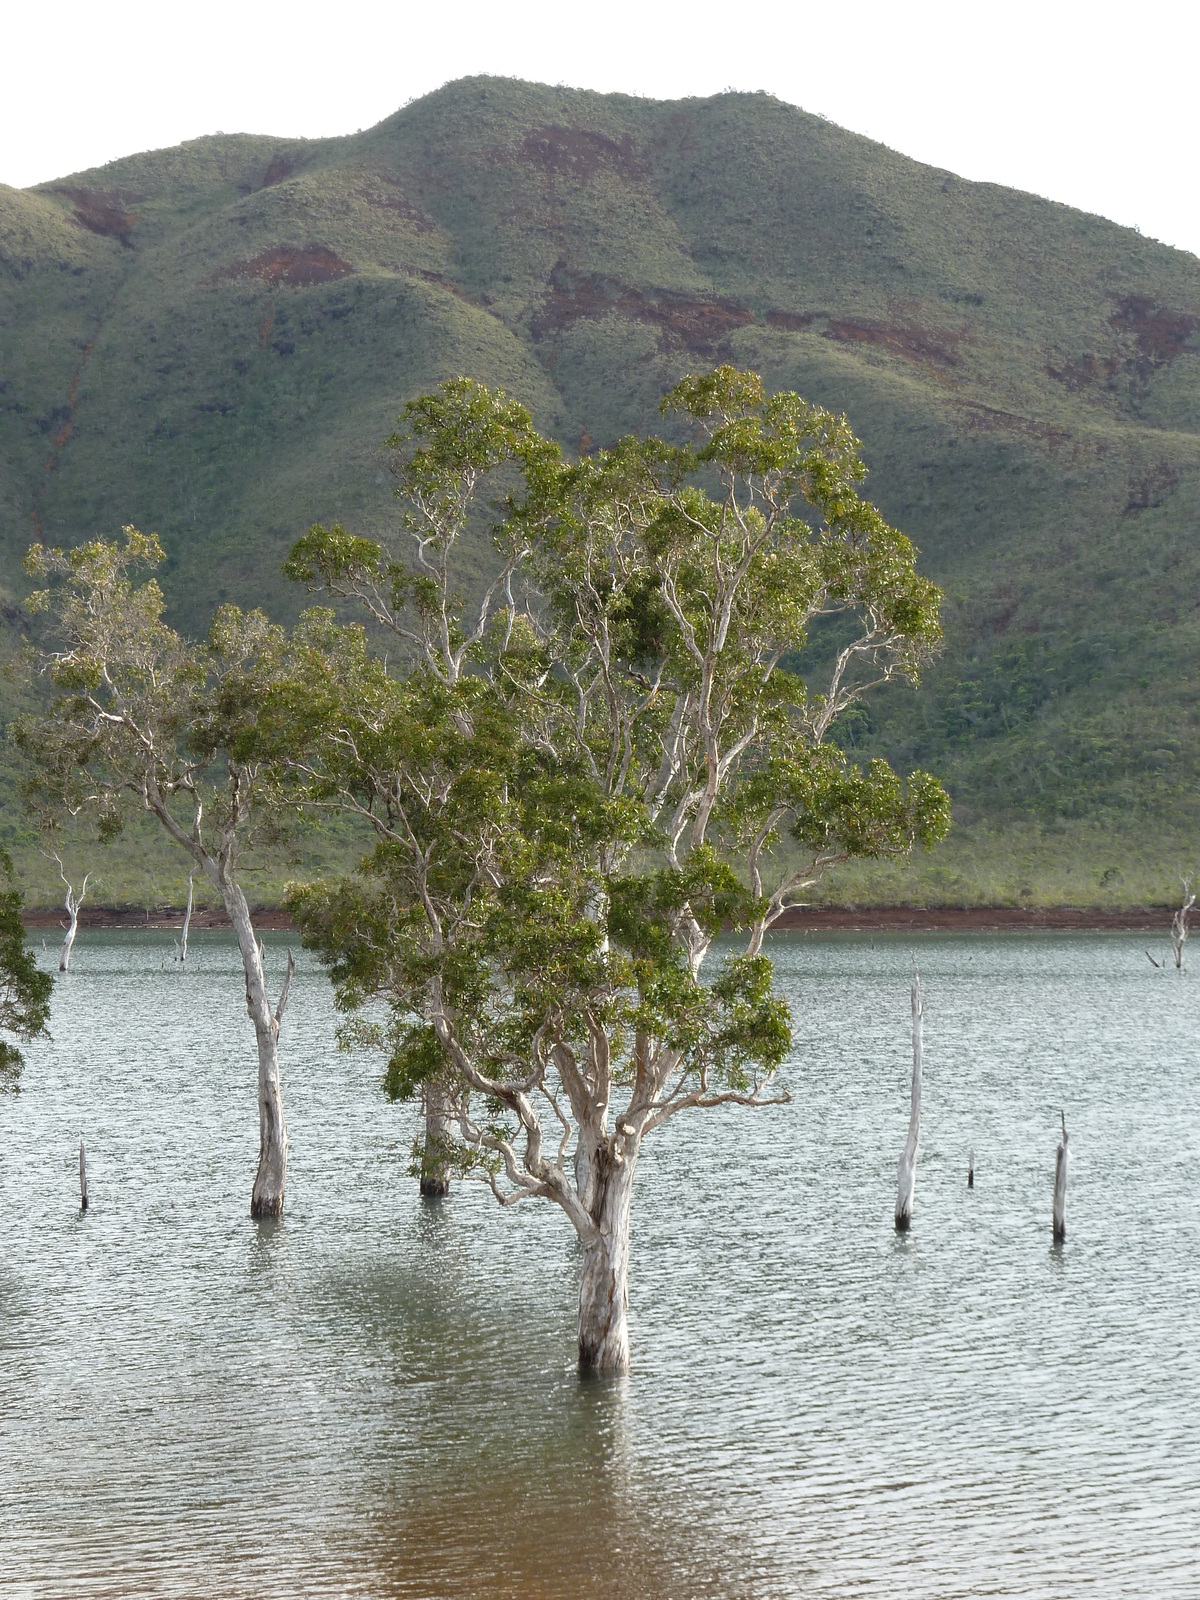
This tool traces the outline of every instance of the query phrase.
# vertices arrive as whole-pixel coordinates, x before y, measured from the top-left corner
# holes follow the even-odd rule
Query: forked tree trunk
[[[80,894],[76,896],[71,885],[67,883],[67,892],[64,903],[69,919],[60,953],[59,972],[66,973],[69,969],[69,963],[78,928],[78,915],[86,894],[89,873],[84,878]],[[60,874],[66,884],[60,861]]]
[[[898,1172],[898,1189],[895,1210],[895,1226],[898,1231],[907,1231],[911,1225],[920,1125],[922,1078],[922,1043],[923,1007],[919,971],[914,977],[911,994],[912,1013],[913,1063],[911,1094],[910,1124],[905,1147],[899,1161]]]
[[[450,1193],[448,1155],[451,1138],[451,1124],[448,1112],[448,1100],[445,1087],[438,1079],[425,1082],[423,1093],[425,1116],[425,1137],[421,1160],[420,1193],[425,1198],[440,1198]]]
[[[579,1366],[582,1373],[619,1376],[629,1372],[630,1358],[628,1328],[628,1280],[632,1186],[638,1151],[630,1141],[620,1165],[611,1164],[605,1146],[599,1153],[593,1174],[593,1203],[591,1210],[600,1237],[585,1246],[579,1303]]]
[[[1065,1212],[1068,1160],[1068,1140],[1065,1125],[1065,1112],[1060,1112],[1062,1123],[1062,1141],[1058,1147],[1057,1152],[1053,1207],[1053,1238],[1057,1241],[1065,1241]]]
[[[294,965],[289,951],[288,972],[274,1016],[267,995],[260,948],[253,929],[245,896],[236,881],[228,879],[220,883],[224,901],[238,940],[245,974],[247,1009],[254,1026],[258,1050],[258,1098],[260,1118],[260,1156],[251,1199],[251,1217],[260,1218],[279,1216],[283,1210],[288,1154],[288,1140],[282,1100],[278,1037]]]

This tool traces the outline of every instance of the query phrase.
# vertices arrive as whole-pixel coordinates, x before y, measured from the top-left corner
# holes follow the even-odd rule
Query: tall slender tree
[[[538,435],[524,406],[467,378],[459,378],[406,405],[397,430],[385,443],[403,512],[400,538],[392,548],[350,536],[342,526],[313,526],[295,546],[284,569],[287,577],[363,608],[372,626],[390,641],[401,672],[412,671],[412,685],[448,717],[454,739],[470,724],[484,642],[497,618],[511,619],[517,612],[515,593],[536,532],[516,511],[515,490],[522,485],[527,499],[546,504],[546,480],[553,480],[560,456],[556,446]],[[393,842],[394,809],[375,784],[381,769],[342,761],[338,732],[325,773],[331,780],[307,791],[316,805],[348,809],[371,825],[383,846]],[[430,1073],[419,1084],[426,1125],[417,1165],[422,1195],[439,1198],[449,1190],[451,1126],[448,1087],[443,1074]],[[291,755],[296,730],[312,722],[305,685],[354,682],[372,705],[384,680],[370,687],[343,661],[332,678],[309,629],[295,714],[284,722],[282,755]],[[465,534],[484,534],[488,490],[498,497],[490,509],[507,509],[509,516],[491,529],[494,558],[469,605],[458,582]],[[417,726],[427,722],[430,706],[425,703],[415,714]]]
[[[279,653],[282,638],[261,613],[222,608],[203,647],[193,645],[164,623],[162,591],[152,577],[138,584],[134,575],[164,559],[158,539],[127,526],[120,542],[92,541],[65,554],[36,544],[27,555],[27,569],[49,583],[29,600],[30,609],[51,612],[59,646],[42,660],[57,693],[46,712],[17,720],[15,741],[27,760],[26,797],[50,827],[67,815],[90,814],[104,840],[119,834],[131,804],[151,815],[173,842],[219,891],[236,933],[244,969],[247,1006],[257,1039],[260,1154],[251,1200],[252,1216],[277,1216],[283,1208],[288,1149],[277,1044],[292,975],[292,958],[275,1008],[268,997],[260,949],[239,875],[240,858],[253,839],[263,793],[257,765],[243,749],[253,730],[256,675]]]
[[[688,444],[633,438],[570,467],[538,451],[493,533],[500,576],[463,647],[463,670],[452,682],[421,646],[403,663],[381,661],[365,630],[339,626],[329,612],[310,612],[296,634],[290,689],[259,725],[281,729],[277,750],[313,803],[346,806],[373,820],[380,844],[359,878],[297,891],[292,901],[307,938],[329,964],[347,1013],[385,996],[391,1022],[359,1030],[388,1047],[388,1086],[399,1095],[439,1082],[455,1138],[438,1157],[485,1179],[504,1205],[539,1197],[559,1205],[584,1246],[578,1318],[582,1368],[621,1373],[629,1364],[627,1301],[633,1183],[643,1141],[677,1113],[728,1104],[763,1107],[788,1098],[774,1079],[792,1044],[789,1009],[773,992],[766,933],[833,866],[852,857],[903,853],[943,836],[950,818],[943,788],[923,772],[903,783],[883,760],[856,766],[830,738],[839,717],[882,681],[915,677],[939,640],[938,591],[917,573],[914,547],[857,492],[865,470],[848,422],[787,393],[768,395],[756,375],[727,368],[679,384],[663,402],[693,436]],[[465,426],[444,391],[421,404],[400,486],[406,495],[453,499]],[[317,528],[296,548],[291,572],[346,596],[385,566],[377,547]],[[417,619],[458,615],[448,565],[393,576],[393,591]],[[722,927],[740,935],[740,945],[712,954]],[[307,743],[301,754],[293,738],[303,697]],[[319,706],[307,686],[328,686]]]

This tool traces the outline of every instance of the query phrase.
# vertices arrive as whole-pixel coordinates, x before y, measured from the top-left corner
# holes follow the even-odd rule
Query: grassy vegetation
[[[455,372],[506,385],[572,451],[657,422],[656,399],[680,374],[729,358],[849,415],[866,445],[872,495],[922,549],[924,567],[946,590],[947,649],[919,692],[891,691],[846,733],[855,747],[943,773],[955,799],[958,829],[937,857],[906,870],[860,867],[829,886],[834,898],[1124,903],[1169,899],[1200,822],[1196,488],[1200,481],[1200,260],[1065,207],[929,169],[765,96],[733,95],[668,104],[476,78],[448,86],[358,137],[321,142],[219,137],[128,159],[27,193],[0,189],[0,603],[10,646],[23,627],[20,555],[35,533],[61,544],[132,521],[163,536],[172,621],[198,631],[221,599],[262,603],[284,618],[303,602],[278,575],[289,542],[311,521],[339,518],[364,534],[385,530],[394,515],[378,448],[404,398]],[[181,879],[164,846],[113,856],[105,896],[136,904]],[[42,871],[0,769],[1,826],[31,887]]]

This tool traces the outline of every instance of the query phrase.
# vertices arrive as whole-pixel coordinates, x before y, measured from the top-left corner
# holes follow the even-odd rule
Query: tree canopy
[[[25,795],[44,827],[52,830],[67,815],[84,814],[96,822],[102,840],[120,833],[131,805],[147,811],[220,894],[237,934],[259,1055],[260,1158],[250,1206],[254,1215],[276,1215],[282,1210],[288,1149],[277,1044],[292,968],[273,1012],[267,995],[260,949],[239,877],[240,859],[250,844],[271,842],[275,825],[261,763],[255,754],[258,710],[267,684],[283,658],[284,634],[261,613],[221,607],[202,646],[187,640],[163,621],[163,595],[154,578],[137,579],[164,559],[158,537],[127,526],[120,541],[93,540],[68,552],[35,544],[28,553],[25,566],[48,585],[29,599],[30,610],[50,612],[58,646],[43,662],[57,694],[43,713],[17,719],[14,740],[26,758]]]
[[[0,889],[0,1035],[7,1033],[27,1041],[46,1034],[53,984],[52,975],[39,971],[33,952],[27,947],[20,894],[13,880],[12,862],[7,852],[0,848],[0,877],[5,883]],[[0,1037],[0,1086],[16,1087],[24,1059],[19,1049],[7,1039]]]
[[[352,1032],[386,1046],[388,1090],[401,1096],[437,1080],[450,1105],[445,1160],[486,1178],[504,1204],[541,1196],[559,1204],[585,1245],[579,1345],[584,1366],[620,1371],[629,1361],[625,1306],[630,1188],[642,1139],[678,1111],[727,1103],[763,1105],[785,1097],[772,1082],[791,1045],[791,1017],[774,991],[764,935],[831,867],[854,856],[901,854],[944,835],[950,815],[942,786],[920,771],[903,781],[881,760],[858,766],[828,737],[838,719],[874,687],[898,675],[913,681],[939,642],[938,591],[917,572],[914,546],[858,493],[866,469],[847,420],[728,367],[679,383],[662,402],[681,439],[633,438],[567,464],[509,398],[460,381],[409,405],[391,444],[409,544],[406,554],[317,525],[295,546],[290,574],[367,607],[369,627],[344,624],[329,609],[307,612],[294,636],[291,670],[259,726],[306,803],[353,810],[375,829],[378,847],[360,875],[297,890],[291,902],[307,937],[329,964]],[[483,486],[491,482],[491,569],[481,580],[461,557],[484,524]],[[722,929],[739,937],[707,968]],[[375,643],[380,626],[401,645],[385,656]],[[383,1024],[366,1003],[381,997],[390,1008]]]

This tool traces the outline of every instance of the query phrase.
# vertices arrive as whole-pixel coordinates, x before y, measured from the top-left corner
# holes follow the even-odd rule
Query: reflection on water
[[[638,1174],[631,1312],[635,1372],[622,1384],[580,1383],[573,1368],[577,1253],[570,1230],[547,1205],[501,1213],[483,1189],[459,1183],[447,1202],[422,1204],[407,1173],[413,1116],[382,1101],[376,1061],[337,1054],[326,980],[302,959],[283,1037],[292,1159],[285,1219],[255,1224],[247,1216],[257,1148],[253,1044],[232,940],[197,935],[198,972],[159,971],[164,936],[85,933],[55,998],[53,1043],[30,1048],[22,1093],[0,1100],[0,1578],[4,1595],[302,1595],[505,1596],[1048,1595],[1200,1592],[1200,1146],[1193,976],[1151,969],[1137,939],[1119,937],[777,938],[773,951],[798,1023],[789,1108],[680,1118],[650,1144]],[[916,949],[926,991],[925,1105],[913,1233],[893,1233],[894,1168],[907,1126],[908,982]],[[1072,1153],[1065,1248],[1049,1239],[1058,1106],[1066,1106]],[[79,1135],[87,1139],[91,1209],[78,1212]],[[268,941],[269,965],[282,973],[285,940]]]

